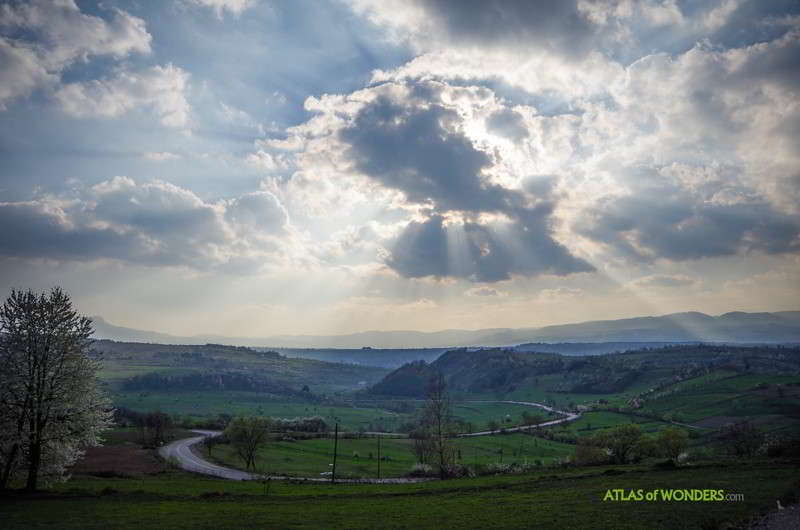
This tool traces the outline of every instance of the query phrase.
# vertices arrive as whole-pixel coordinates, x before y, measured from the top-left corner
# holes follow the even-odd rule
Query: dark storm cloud
[[[481,172],[490,166],[491,160],[487,154],[475,148],[470,140],[458,130],[459,116],[455,111],[434,103],[423,106],[412,104],[405,105],[380,97],[359,111],[352,125],[340,131],[340,139],[350,146],[349,155],[358,170],[392,189],[402,191],[411,202],[422,203],[433,202],[437,210],[484,211],[503,211],[515,197],[503,187],[482,182]],[[423,84],[415,94],[425,92]]]
[[[523,213],[524,217],[505,227],[496,227],[474,223],[446,227],[441,216],[434,216],[423,222],[411,222],[396,240],[392,249],[392,256],[386,263],[402,276],[415,278],[428,276],[465,278],[476,282],[493,282],[510,279],[512,274],[533,275],[548,273],[560,275],[593,271],[593,267],[584,261],[571,255],[565,247],[552,239],[548,233],[546,216],[549,212],[536,210]]]
[[[549,218],[552,212],[550,186],[544,178],[530,178],[523,183],[523,191],[510,189],[486,182],[482,172],[491,166],[492,161],[486,153],[476,148],[460,129],[461,119],[457,112],[440,104],[435,86],[423,83],[410,88],[408,99],[403,101],[380,97],[364,106],[356,115],[352,125],[342,130],[339,137],[348,147],[347,153],[357,170],[387,187],[403,192],[409,202],[432,207],[435,213],[425,222],[411,222],[394,243],[388,265],[405,277],[448,276],[468,278],[480,281],[496,281],[508,279],[513,273],[531,275],[546,273],[564,274],[593,270],[589,264],[571,255],[567,249],[552,239]],[[447,212],[462,212],[470,219],[480,212],[502,213],[510,220],[497,232],[491,227],[472,220],[457,226],[445,227],[442,215]],[[500,124],[520,135],[526,133],[522,121],[500,112]]]
[[[733,255],[744,252],[759,251],[770,254],[800,251],[800,220],[777,211],[767,203],[755,201],[729,204],[714,204],[674,192],[673,194],[628,196],[604,201],[600,203],[589,221],[578,227],[579,231],[591,238],[611,245],[624,254],[637,259],[664,258],[675,261]]]
[[[490,45],[505,45],[521,47],[534,43],[542,47],[568,55],[581,55],[589,50],[595,28],[577,8],[577,2],[572,0],[419,0],[417,1],[452,40],[463,44]]]

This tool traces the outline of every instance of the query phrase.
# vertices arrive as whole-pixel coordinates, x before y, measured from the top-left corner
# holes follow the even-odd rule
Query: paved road
[[[262,478],[258,475],[218,465],[207,461],[193,452],[190,447],[200,442],[206,437],[220,434],[220,431],[192,430],[200,436],[187,438],[175,441],[159,449],[160,455],[167,460],[173,459],[185,470],[232,480],[254,480]],[[514,401],[469,401],[476,403],[503,403],[533,406],[552,412],[565,415],[566,417],[534,425],[506,428],[503,432],[513,432],[548,426],[571,421],[579,418],[581,414],[560,411],[539,403]],[[418,482],[429,480],[422,478],[387,478],[385,479],[340,479],[336,482],[357,483],[383,483],[390,484]],[[478,432],[458,435],[462,437],[482,436],[500,433],[500,430]],[[301,480],[315,482],[329,482],[331,478],[308,477]],[[297,477],[275,476],[268,477],[277,480],[283,480]],[[369,433],[373,435],[387,435],[395,433]]]
[[[220,434],[220,431],[208,431],[194,430],[199,436],[178,440],[160,448],[159,453],[165,459],[174,459],[182,469],[193,472],[233,480],[262,480],[263,476],[214,464],[207,461],[193,452],[190,447],[200,442],[206,437]],[[428,478],[386,478],[382,479],[337,479],[336,483],[371,483],[394,484],[422,482],[432,480]],[[322,482],[326,483],[331,481],[330,477],[294,477],[270,475],[269,478],[275,480],[300,480],[308,482]]]
[[[217,431],[193,431],[200,435],[175,441],[159,449],[160,455],[167,460],[173,459],[177,461],[180,467],[188,471],[220,477],[233,480],[252,480],[256,478],[253,474],[238,470],[217,465],[203,459],[192,452],[191,446],[197,444],[207,436],[219,434]]]
[[[482,436],[496,434],[503,432],[517,432],[569,422],[580,418],[580,413],[574,413],[558,410],[543,404],[533,402],[511,401],[467,401],[475,403],[501,403],[523,405],[541,408],[549,412],[552,412],[563,415],[566,417],[532,425],[525,425],[516,427],[504,428],[493,430],[462,434],[458,437],[467,437]]]

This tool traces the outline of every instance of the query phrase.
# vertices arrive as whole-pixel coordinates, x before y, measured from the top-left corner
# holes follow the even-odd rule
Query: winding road
[[[549,412],[565,415],[565,417],[541,423],[493,430],[462,434],[457,437],[469,437],[491,435],[503,432],[517,432],[564,423],[576,420],[581,416],[580,413],[573,413],[564,411],[560,411],[543,404],[533,402],[511,401],[465,401],[469,403],[499,403],[523,405],[541,408]]]
[[[220,434],[220,431],[200,430],[193,430],[198,436],[177,440],[159,448],[159,453],[166,461],[173,460],[184,470],[231,480],[256,480],[264,478],[264,476],[218,465],[207,461],[192,451],[192,446],[202,441],[205,437]],[[469,437],[490,435],[502,432],[515,432],[573,421],[579,418],[581,414],[561,411],[539,403],[515,401],[467,401],[474,403],[502,403],[523,405],[537,407],[555,413],[565,415],[565,417],[538,424],[463,434],[458,437]],[[350,483],[375,483],[394,484],[426,481],[432,479],[426,478],[385,478],[383,479],[337,479],[337,482]],[[295,479],[313,482],[330,482],[330,478],[324,478],[312,477],[304,478],[281,476],[269,476],[270,479],[279,480]],[[369,433],[375,435],[388,435],[394,433]]]
[[[172,460],[177,461],[181,468],[188,471],[234,480],[251,480],[256,479],[256,476],[250,473],[214,464],[205,460],[194,453],[190,447],[202,441],[205,437],[220,434],[220,431],[208,431],[194,430],[199,436],[177,440],[159,448],[159,453],[164,459],[168,461]]]

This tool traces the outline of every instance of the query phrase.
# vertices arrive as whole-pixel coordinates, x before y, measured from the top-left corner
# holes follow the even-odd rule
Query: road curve
[[[198,430],[193,430],[198,436],[177,440],[159,449],[159,454],[167,461],[171,460],[176,461],[181,468],[188,471],[233,480],[252,480],[263,479],[263,476],[211,463],[194,453],[191,448],[195,444],[199,443],[206,437],[220,434],[220,431]],[[573,413],[557,410],[549,406],[533,402],[509,401],[467,401],[475,403],[503,403],[533,406],[552,412],[565,415],[566,417],[534,425],[530,425],[480,432],[462,434],[458,437],[469,437],[490,435],[505,432],[514,432],[549,426],[574,420],[580,417],[580,413]],[[386,478],[384,479],[340,479],[336,482],[349,483],[373,483],[394,484],[426,481],[432,479],[422,478]],[[330,478],[320,478],[314,477],[302,478],[282,476],[269,476],[270,479],[280,480],[295,479],[313,482],[330,482]],[[369,433],[375,435],[386,435],[394,433]]]
[[[581,413],[575,413],[558,410],[546,405],[534,402],[512,401],[465,401],[473,403],[504,403],[531,406],[541,408],[547,411],[563,415],[566,417],[537,424],[505,428],[494,430],[484,431],[461,434],[457,437],[470,437],[481,436],[512,432],[517,432],[569,422],[573,421],[581,417]]]
[[[206,437],[221,434],[219,431],[192,430],[201,435],[174,441],[159,449],[159,454],[167,460],[172,459],[184,470],[231,480],[262,480],[266,478],[273,480],[300,480],[306,482],[312,482],[327,483],[331,482],[331,478],[305,477],[295,477],[272,475],[264,476],[218,465],[207,461],[193,452],[190,447],[200,442]],[[434,480],[429,478],[406,478],[363,479],[337,479],[335,483],[365,483],[398,484],[421,482]]]
[[[192,437],[174,441],[167,445],[159,448],[159,454],[167,461],[173,460],[177,462],[180,467],[185,470],[232,480],[252,480],[257,477],[253,474],[238,470],[217,465],[207,461],[192,452],[190,447],[202,441],[205,437],[215,435],[220,433],[216,431],[199,431],[195,430],[200,436]]]

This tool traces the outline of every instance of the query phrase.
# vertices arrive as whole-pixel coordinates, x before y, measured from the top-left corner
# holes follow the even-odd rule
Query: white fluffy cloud
[[[244,11],[252,7],[256,4],[256,0],[187,0],[189,3],[212,9],[220,19],[225,11],[229,12],[235,16],[239,16]]]
[[[15,226],[19,229],[6,231],[0,237],[0,253],[6,256],[29,257],[84,261],[104,258],[156,266],[178,266],[201,270],[227,270],[239,272],[255,272],[267,267],[289,264],[298,251],[286,211],[276,197],[264,191],[247,194],[226,201],[206,202],[189,190],[161,181],[139,183],[127,177],[116,177],[66,196],[45,196],[29,201],[0,203],[0,217],[4,226]]]
[[[143,158],[150,161],[157,162],[165,162],[167,161],[178,160],[182,157],[178,154],[172,152],[164,151],[159,152],[146,152],[142,153]]]
[[[63,85],[55,93],[55,97],[65,112],[78,117],[92,116],[117,117],[139,107],[149,108],[158,116],[163,126],[181,128],[186,126],[189,118],[190,106],[186,98],[189,74],[178,67],[168,64],[164,66],[156,66],[140,72],[119,71],[112,78]]]
[[[6,105],[15,98],[28,95],[35,89],[57,82],[63,70],[77,61],[85,61],[94,56],[109,56],[120,59],[132,53],[150,53],[151,36],[147,31],[143,20],[119,9],[110,9],[108,19],[82,13],[73,0],[62,0],[55,2],[44,0],[35,0],[28,2],[0,5],[0,68],[3,72],[0,85],[0,105]]]
[[[35,52],[29,47],[0,37],[0,110],[6,110],[7,103],[17,97],[29,95],[36,87],[55,82],[57,77],[48,72]]]

